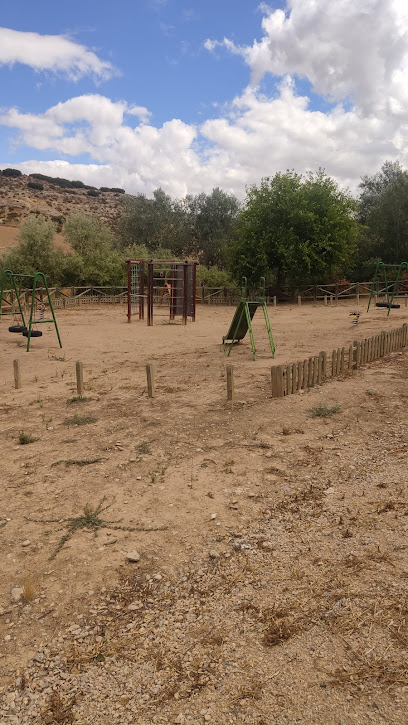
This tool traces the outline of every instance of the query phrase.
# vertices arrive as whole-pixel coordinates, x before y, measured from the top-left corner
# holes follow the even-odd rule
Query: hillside
[[[15,244],[19,223],[31,214],[40,214],[56,224],[57,232],[61,232],[64,221],[71,214],[81,212],[97,217],[115,231],[119,221],[121,210],[121,201],[127,194],[110,191],[98,192],[98,196],[90,196],[88,188],[64,188],[48,181],[41,180],[42,190],[30,188],[28,184],[37,181],[30,176],[22,175],[18,177],[6,177],[0,174],[0,252]]]

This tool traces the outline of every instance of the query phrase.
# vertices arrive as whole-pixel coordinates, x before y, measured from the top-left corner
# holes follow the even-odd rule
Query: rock
[[[11,596],[13,600],[13,601],[18,602],[20,601],[23,595],[24,591],[25,590],[21,587],[14,587],[11,591]]]
[[[213,513],[212,515],[211,513],[210,520],[215,520],[217,518],[217,514],[216,513]]]
[[[103,542],[101,542],[103,546],[107,546],[115,544],[118,540],[117,537],[113,536],[107,536],[106,538],[101,541]]]
[[[137,551],[133,551],[128,553],[127,552],[126,557],[127,561],[132,562],[138,562],[140,559],[140,555]]]
[[[38,652],[34,657],[33,659],[37,662],[41,663],[45,660],[45,656],[43,652]]]
[[[142,608],[143,607],[143,603],[140,601],[135,601],[130,604],[127,606],[128,611],[136,611]]]
[[[212,549],[209,553],[209,558],[214,560],[218,560],[219,559],[219,555],[217,551],[213,550]]]
[[[25,547],[29,546],[31,543],[32,542],[28,539],[26,539],[26,540],[22,542],[22,546]]]
[[[272,542],[268,541],[263,541],[262,544],[262,549],[269,551],[273,550],[274,548]]]
[[[4,637],[4,641],[6,642],[9,642],[11,639],[11,635],[7,635]]]

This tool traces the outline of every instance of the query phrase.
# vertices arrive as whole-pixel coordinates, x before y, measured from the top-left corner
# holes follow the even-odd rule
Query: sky
[[[90,185],[123,187],[128,193],[150,195],[159,187],[174,198],[210,191],[217,186],[243,199],[249,185],[260,183],[261,178],[291,169],[303,174],[321,168],[355,194],[362,175],[378,172],[385,160],[397,160],[408,167],[408,1],[402,0],[273,0],[267,3],[242,0],[74,0],[64,3],[53,0],[15,0],[0,5],[0,168],[11,166],[29,174],[35,172],[81,180]]]

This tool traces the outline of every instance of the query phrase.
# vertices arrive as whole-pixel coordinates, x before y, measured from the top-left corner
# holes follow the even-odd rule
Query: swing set
[[[386,301],[376,302],[376,307],[384,308],[388,308],[387,317],[392,309],[400,309],[400,304],[394,304],[394,299],[408,299],[408,262],[403,262],[399,264],[386,264],[379,262],[377,264],[372,284],[367,310],[368,313],[373,296],[385,295]],[[394,282],[388,282],[387,269],[397,270],[397,275]],[[378,290],[378,282],[382,276],[385,286],[380,290]],[[400,290],[400,284],[402,287]]]
[[[15,273],[9,270],[5,270],[1,276],[0,289],[0,316],[13,315],[15,319],[19,324],[14,324],[9,327],[9,332],[22,334],[27,340],[27,345],[26,350],[28,353],[30,346],[31,338],[41,337],[43,333],[37,329],[37,325],[41,323],[54,323],[60,349],[62,345],[53,306],[46,279],[44,274],[40,272],[30,275]],[[31,280],[31,300],[29,320],[27,326],[21,301],[21,286],[22,280]],[[12,291],[15,295],[18,307],[18,312],[14,308],[14,303],[11,299],[7,300],[4,295],[7,283],[11,284]],[[45,306],[42,300],[42,290],[44,288],[52,317],[51,319],[45,319]],[[3,304],[9,305],[11,309],[4,312],[2,310]],[[41,295],[37,298],[36,293],[41,288]],[[37,310],[39,318],[35,319]]]

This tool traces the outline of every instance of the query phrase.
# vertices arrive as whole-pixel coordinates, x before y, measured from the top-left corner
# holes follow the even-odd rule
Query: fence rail
[[[294,292],[288,288],[283,288],[278,293],[272,288],[266,289],[266,296],[267,304],[288,303],[298,302],[298,304],[321,301],[326,304],[332,304],[340,300],[349,300],[354,299],[358,302],[360,298],[369,297],[371,292],[372,282],[357,282],[307,286]],[[127,304],[127,286],[93,286],[89,285],[78,287],[54,287],[49,289],[53,304],[57,308],[63,308],[80,305]],[[231,289],[201,285],[197,291],[196,302],[200,304],[236,306],[241,299],[239,288]],[[17,308],[17,299],[13,290],[5,290],[4,294],[2,311],[13,310]],[[21,289],[19,294],[21,304],[27,306],[31,305],[32,297],[30,289]],[[401,280],[399,292],[408,299],[408,280]],[[385,295],[388,289],[377,284],[375,292],[377,296]],[[42,302],[46,291],[38,288],[35,301]],[[387,288],[390,289],[395,282],[390,281]],[[256,295],[250,295],[248,299],[255,299]]]

